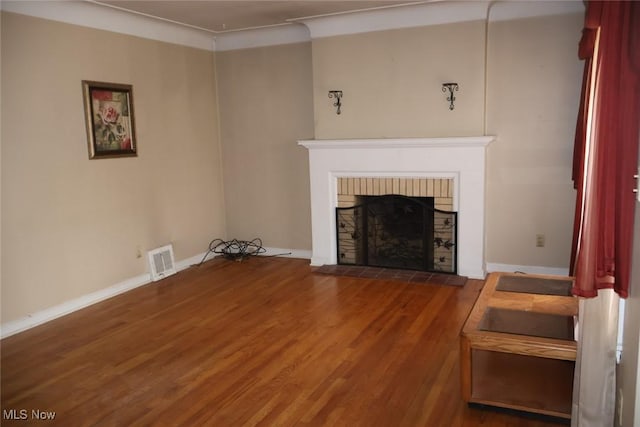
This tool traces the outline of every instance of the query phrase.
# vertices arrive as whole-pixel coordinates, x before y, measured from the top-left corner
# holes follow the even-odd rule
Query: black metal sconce
[[[446,100],[450,102],[449,110],[453,110],[454,108],[454,102],[455,100],[454,91],[458,91],[459,87],[458,83],[453,82],[451,83],[443,83],[442,86],[442,92],[449,92],[449,95]]]
[[[341,99],[343,94],[343,90],[330,90],[328,94],[329,99],[330,98],[335,98],[336,100],[333,104],[334,107],[337,107],[336,114],[341,114]]]

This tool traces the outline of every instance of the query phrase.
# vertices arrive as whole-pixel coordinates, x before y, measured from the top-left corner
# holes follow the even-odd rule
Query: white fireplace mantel
[[[351,149],[356,148],[360,149],[365,148],[391,149],[408,148],[449,147],[485,147],[495,138],[491,136],[481,136],[479,137],[450,137],[428,138],[360,139],[322,140],[304,140],[298,141],[298,144],[303,146],[310,150],[321,149]]]
[[[337,247],[335,225],[335,209],[337,205],[337,178],[342,177],[402,177],[425,178],[451,178],[454,182],[454,210],[458,210],[458,274],[483,280],[485,273],[485,158],[487,145],[495,139],[492,135],[471,137],[365,139],[323,140],[302,140],[297,143],[308,149],[309,153],[312,229],[312,265],[337,264]]]

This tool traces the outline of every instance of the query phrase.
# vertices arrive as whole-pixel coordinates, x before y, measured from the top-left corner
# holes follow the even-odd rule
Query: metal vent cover
[[[150,272],[152,281],[160,280],[176,273],[175,263],[173,249],[171,244],[149,251],[148,253],[148,257],[150,268]]]

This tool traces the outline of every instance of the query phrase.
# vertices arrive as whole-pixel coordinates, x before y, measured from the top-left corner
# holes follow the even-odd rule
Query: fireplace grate
[[[400,195],[383,195],[381,196],[358,196],[356,206],[336,208],[337,257],[339,265],[352,265],[369,266],[457,274],[457,213],[435,209],[433,197],[412,197]]]

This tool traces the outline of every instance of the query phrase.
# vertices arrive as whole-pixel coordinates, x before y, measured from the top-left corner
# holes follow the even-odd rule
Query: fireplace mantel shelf
[[[392,138],[370,139],[350,139],[328,140],[304,140],[298,141],[298,144],[310,150],[317,149],[384,148],[413,148],[422,147],[426,148],[431,147],[485,147],[496,138],[493,136],[468,136],[464,137],[446,137],[424,138]]]

